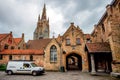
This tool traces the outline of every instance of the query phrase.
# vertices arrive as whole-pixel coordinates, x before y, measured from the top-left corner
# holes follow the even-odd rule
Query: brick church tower
[[[44,3],[44,6],[41,18],[40,19],[40,15],[39,14],[38,19],[37,26],[34,32],[34,38],[33,36],[34,40],[42,39],[49,38],[49,17],[47,20],[46,11],[46,5]]]

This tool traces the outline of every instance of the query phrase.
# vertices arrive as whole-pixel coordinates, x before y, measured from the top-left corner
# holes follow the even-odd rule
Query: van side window
[[[30,68],[30,65],[26,63],[24,63],[23,66],[25,68]]]

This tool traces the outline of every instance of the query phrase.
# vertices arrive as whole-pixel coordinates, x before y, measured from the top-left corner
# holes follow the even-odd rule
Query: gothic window
[[[56,62],[57,60],[57,50],[56,46],[53,45],[50,49],[50,62]]]
[[[81,44],[80,39],[81,38],[76,38],[76,44],[80,45]]]
[[[66,45],[70,45],[70,39],[66,39]]]
[[[33,55],[30,55],[30,61],[33,61]]]
[[[48,29],[46,28],[44,32],[47,33],[48,33]]]
[[[3,55],[0,55],[0,60],[4,59],[3,58]]]
[[[12,60],[12,55],[9,55],[9,60]]]

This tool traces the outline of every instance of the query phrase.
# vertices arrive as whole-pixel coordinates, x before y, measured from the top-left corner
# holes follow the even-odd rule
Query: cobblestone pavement
[[[97,75],[99,76],[91,76],[90,73],[85,73],[77,71],[70,71],[66,72],[46,72],[45,74],[37,76],[27,75],[8,75],[4,72],[0,72],[0,80],[120,80],[120,77],[119,79],[117,78],[118,79],[111,77],[109,76],[111,75],[101,74]]]

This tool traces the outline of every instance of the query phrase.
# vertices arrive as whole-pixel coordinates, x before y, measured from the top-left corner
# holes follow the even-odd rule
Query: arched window
[[[54,46],[51,46],[50,51],[50,62],[56,62],[57,60],[57,50],[56,46],[52,45]]]

